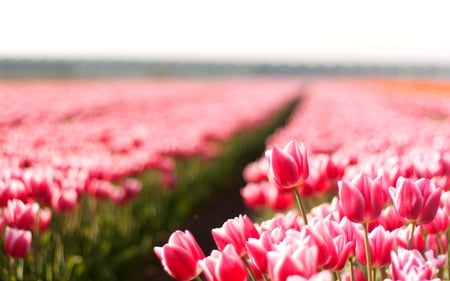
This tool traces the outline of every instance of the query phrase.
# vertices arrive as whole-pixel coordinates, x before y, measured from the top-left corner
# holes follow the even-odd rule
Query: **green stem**
[[[351,281],[355,281],[354,272],[354,268],[353,259],[351,258],[347,261],[349,262],[350,270],[350,279]]]
[[[242,259],[242,260],[247,269],[250,276],[252,280],[253,281],[257,281],[257,280],[247,260],[245,256],[244,256],[240,258]]]
[[[367,281],[373,281],[372,276],[372,266],[371,257],[369,240],[368,235],[368,225],[367,223],[363,223],[364,240],[364,244],[366,256],[366,267]]]
[[[415,227],[416,225],[416,221],[415,223],[414,221],[410,223],[410,230],[408,242],[408,250],[411,250],[413,240],[414,236]]]
[[[339,272],[337,271],[333,272],[335,273],[336,279],[337,281],[341,281],[341,277]]]
[[[446,233],[447,237],[447,261],[446,260],[447,264],[447,279],[450,279],[450,259],[449,261],[450,257],[450,243],[448,243],[449,240],[450,242],[450,228],[448,228]]]
[[[198,281],[202,281],[202,280],[199,275],[195,277],[195,280]]]
[[[17,279],[20,281],[24,280],[23,279],[24,273],[24,261],[23,259],[19,259],[18,261],[18,265],[16,269]]]
[[[308,223],[308,222],[305,210],[303,205],[301,199],[298,189],[298,187],[295,187],[294,190],[295,197],[297,205],[297,206],[302,217],[305,225],[309,224]]]

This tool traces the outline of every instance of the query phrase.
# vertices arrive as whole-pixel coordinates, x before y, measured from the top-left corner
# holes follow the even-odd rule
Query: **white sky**
[[[0,57],[50,57],[89,58],[199,60],[265,62],[332,62],[427,63],[450,64],[450,1],[389,1],[385,0],[371,1],[263,1],[230,0],[226,1],[199,0],[185,1],[94,1],[64,1],[60,0],[18,1],[0,1]]]

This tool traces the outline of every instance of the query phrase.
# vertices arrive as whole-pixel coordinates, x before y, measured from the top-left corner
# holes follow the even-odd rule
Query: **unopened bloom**
[[[240,216],[226,221],[221,228],[214,228],[211,232],[214,240],[219,250],[223,250],[227,244],[232,244],[240,256],[245,255],[246,251],[246,243],[249,238],[259,238],[259,233],[255,226],[248,216],[244,215],[240,215]]]
[[[8,201],[7,206],[4,210],[4,216],[9,226],[21,229],[28,230],[33,230],[35,225],[37,214],[39,210],[39,207],[37,203],[30,203],[26,204],[21,201],[17,199],[13,199]]]
[[[8,256],[16,258],[25,258],[28,254],[30,250],[32,238],[32,234],[30,231],[26,230],[9,227],[6,226],[4,246],[5,252]]]
[[[392,187],[389,190],[394,205],[399,215],[407,222],[414,222],[417,224],[425,224],[430,222],[435,216],[440,203],[441,191],[442,190],[437,187],[428,179],[423,178],[416,181],[407,178],[401,177],[397,180],[396,188]]]
[[[211,255],[199,261],[199,264],[202,269],[205,276],[208,281],[227,281],[231,280],[236,281],[247,281],[247,271],[244,264],[239,255],[236,251],[233,245],[229,244],[221,251],[215,250],[212,251]]]
[[[380,215],[385,202],[384,197],[379,195],[382,191],[380,185],[378,184],[380,181],[373,180],[363,173],[359,173],[350,181],[343,180],[338,182],[339,192],[339,205],[344,215],[348,217],[352,221],[358,223],[368,223],[377,219]]]
[[[385,230],[380,224],[370,232],[368,236],[369,240],[369,244],[371,256],[372,266],[374,268],[380,268],[385,266],[390,263],[390,254],[393,248],[394,242],[394,238],[390,232]],[[366,265],[366,255],[362,239],[359,239],[357,243],[356,250],[356,258],[361,264]]]
[[[282,149],[275,147],[265,153],[269,161],[269,173],[276,184],[283,188],[291,189],[299,186],[308,178],[309,172],[308,160],[307,158],[306,149],[303,143],[299,143],[292,140]]]
[[[194,237],[188,230],[184,232],[177,230],[169,238],[168,243],[161,247],[154,247],[154,252],[160,260],[164,268],[174,279],[182,281],[192,280],[201,273],[201,269],[197,262],[204,258],[204,254]]]

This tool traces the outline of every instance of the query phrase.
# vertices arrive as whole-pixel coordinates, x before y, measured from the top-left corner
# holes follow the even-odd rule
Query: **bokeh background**
[[[447,15],[449,4],[445,1],[238,1],[208,1],[204,0],[184,1],[67,1],[46,0],[42,1],[5,1],[0,4],[0,75],[13,76],[25,73],[36,75],[52,74],[57,75],[175,75],[273,73],[286,73],[398,75],[418,75],[449,76],[447,67],[450,63],[450,38],[448,34],[450,19]]]

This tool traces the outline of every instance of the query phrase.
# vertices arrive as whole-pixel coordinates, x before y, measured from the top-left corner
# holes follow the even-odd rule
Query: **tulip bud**
[[[8,227],[7,225],[5,235],[5,242],[4,247],[7,255],[16,258],[25,258],[28,254],[30,250],[32,237],[32,233],[30,231],[14,228]]]

